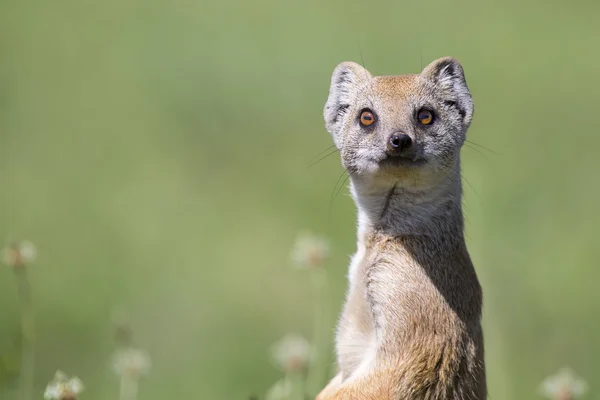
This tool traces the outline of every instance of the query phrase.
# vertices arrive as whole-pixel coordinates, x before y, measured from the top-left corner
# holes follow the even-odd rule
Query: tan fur
[[[316,400],[443,400],[481,400],[487,398],[482,333],[480,322],[482,302],[481,289],[464,241],[461,197],[459,153],[473,113],[472,103],[460,64],[455,59],[445,58],[434,62],[418,75],[375,77],[355,63],[341,63],[334,72],[330,94],[325,110],[326,125],[340,151],[342,162],[351,175],[351,192],[359,208],[358,249],[350,265],[348,294],[338,327],[336,345],[340,372],[318,396]],[[386,165],[385,143],[392,131],[409,134],[424,164]],[[415,111],[425,105],[436,111],[436,126],[424,127],[414,122]],[[366,129],[357,123],[357,115],[365,108],[373,109],[379,117],[375,129]]]

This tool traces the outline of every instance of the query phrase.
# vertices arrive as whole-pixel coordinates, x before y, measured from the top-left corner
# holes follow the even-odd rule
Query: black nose
[[[402,151],[411,147],[412,143],[412,139],[406,134],[399,133],[401,134],[392,134],[389,139],[389,148],[393,151],[398,153]]]

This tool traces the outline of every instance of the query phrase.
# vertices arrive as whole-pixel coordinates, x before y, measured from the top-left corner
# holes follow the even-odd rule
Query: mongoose
[[[448,57],[435,60],[419,74],[392,76],[372,76],[364,67],[352,62],[343,62],[335,68],[324,112],[326,127],[341,155],[342,164],[350,175],[350,190],[358,209],[357,251],[351,261],[348,274],[349,288],[337,331],[336,346],[339,373],[318,396],[317,400],[479,400],[487,398],[482,329],[481,325],[482,291],[464,240],[461,200],[460,152],[473,116],[473,104],[461,64],[455,59]]]

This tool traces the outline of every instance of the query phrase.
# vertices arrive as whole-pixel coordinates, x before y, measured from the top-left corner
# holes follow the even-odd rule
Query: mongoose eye
[[[360,121],[361,125],[365,126],[369,126],[373,124],[375,121],[375,117],[373,113],[369,110],[363,110],[361,113],[360,117]]]
[[[432,123],[434,118],[433,112],[429,110],[422,109],[418,111],[417,116],[418,121],[423,125],[428,125]]]

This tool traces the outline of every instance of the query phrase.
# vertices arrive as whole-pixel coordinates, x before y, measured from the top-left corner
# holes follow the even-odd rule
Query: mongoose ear
[[[336,67],[332,75],[329,96],[324,109],[325,124],[328,131],[333,135],[337,134],[342,124],[344,118],[359,91],[373,76],[364,68],[358,64],[353,62],[343,62]]]
[[[469,126],[472,120],[474,110],[472,98],[466,82],[463,69],[460,63],[455,59],[451,57],[445,57],[434,61],[422,70],[421,76],[429,80],[434,84],[435,88],[443,98],[445,104],[451,107],[455,107],[463,119],[464,125]]]

